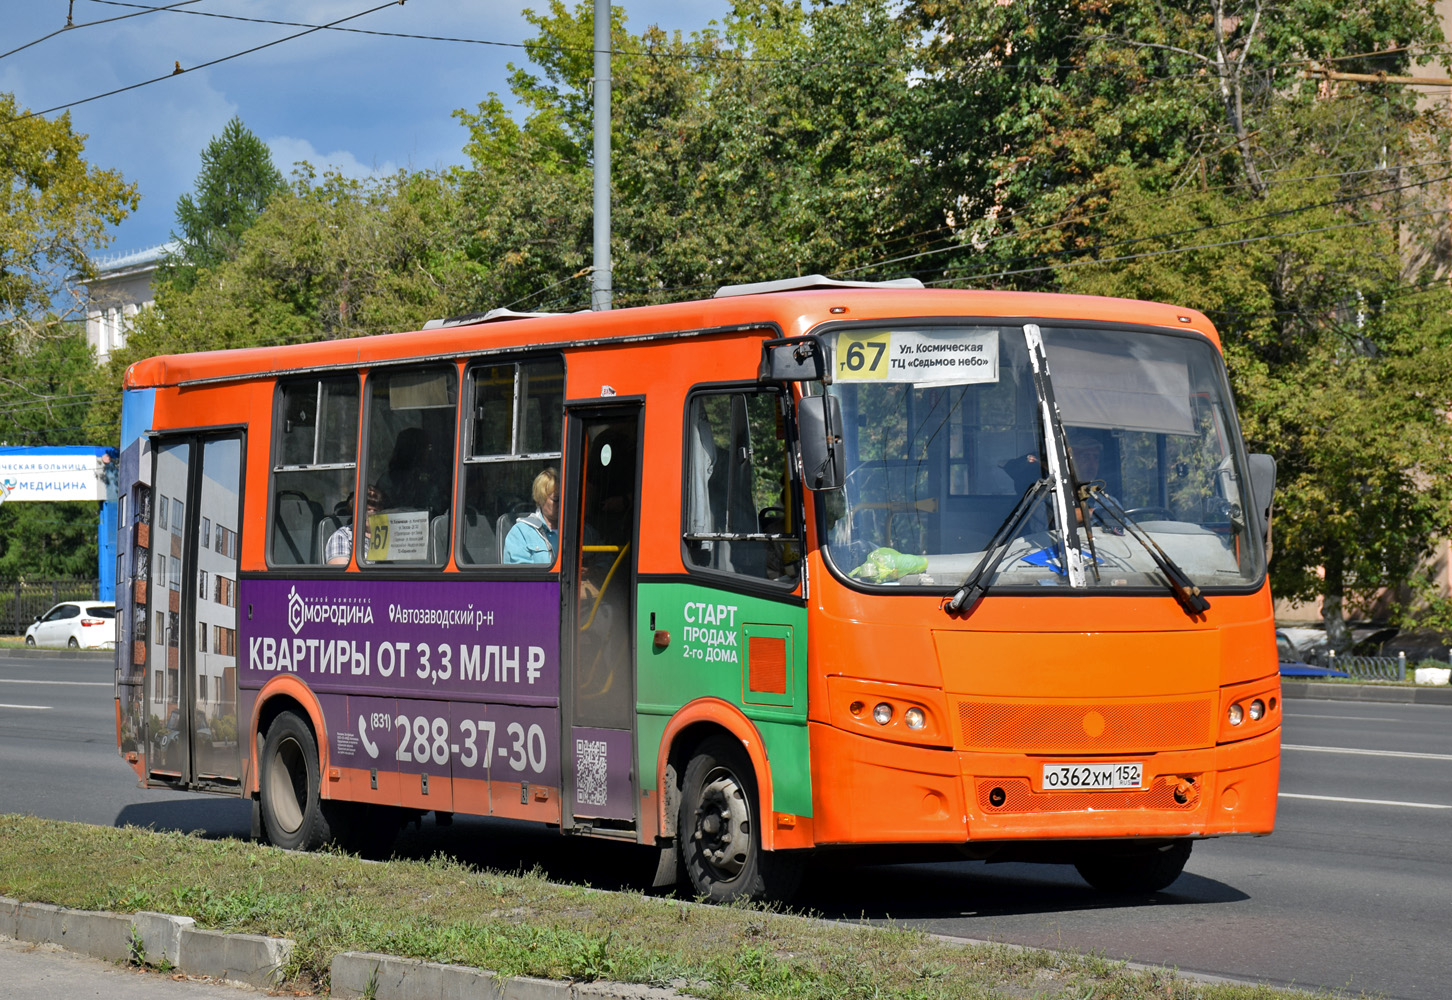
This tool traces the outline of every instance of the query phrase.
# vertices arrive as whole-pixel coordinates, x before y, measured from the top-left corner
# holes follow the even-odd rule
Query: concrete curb
[[[1282,695],[1286,698],[1357,701],[1410,704],[1452,705],[1452,686],[1418,686],[1366,684],[1349,684],[1327,681],[1297,680],[1282,678]]]
[[[491,1000],[668,1000],[681,996],[675,990],[620,983],[577,983],[521,977],[500,977],[489,971],[471,967],[448,965],[367,952],[345,952],[334,956],[331,965],[331,997],[358,1000],[370,996],[380,1000],[462,1000],[482,997]]]
[[[29,943],[54,945],[69,951],[113,962],[133,962],[158,966],[164,962],[184,973],[265,989],[280,985],[294,945],[291,940],[195,929],[190,918],[146,912],[130,915],[70,909],[43,903],[25,903],[0,896],[0,935]]]
[[[196,929],[191,918],[148,912],[126,915],[73,909],[0,897],[0,937],[59,947],[105,961],[167,966],[183,973],[261,989],[280,987],[295,944],[287,939]],[[440,964],[371,953],[347,952],[335,956],[331,962],[332,996],[352,1000],[367,996],[379,1000],[460,1000],[483,997],[493,1000],[675,1000],[681,996],[675,990],[620,983],[577,983],[520,977],[500,977],[492,972],[472,967]]]

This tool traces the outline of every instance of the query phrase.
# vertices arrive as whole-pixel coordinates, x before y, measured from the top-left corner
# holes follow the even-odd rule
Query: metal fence
[[[1329,653],[1328,662],[1331,667],[1345,671],[1354,678],[1405,681],[1407,676],[1406,657],[1405,652],[1400,652],[1395,656],[1361,656],[1347,655],[1337,656],[1333,650]]]
[[[98,578],[62,578],[46,580],[0,580],[0,634],[21,635],[37,616],[43,614],[57,603],[70,600],[96,600],[99,583]]]

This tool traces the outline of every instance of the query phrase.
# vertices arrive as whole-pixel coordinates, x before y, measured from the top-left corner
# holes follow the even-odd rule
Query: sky
[[[235,115],[270,147],[274,162],[287,176],[298,159],[357,177],[409,169],[437,169],[462,162],[466,132],[451,112],[474,107],[492,91],[509,100],[508,64],[528,65],[520,44],[536,35],[519,6],[492,0],[407,0],[352,18],[338,27],[473,40],[492,44],[401,38],[332,30],[316,31],[207,68],[191,68],[307,30],[303,27],[252,23],[200,15],[217,14],[321,25],[380,7],[384,0],[146,0],[121,3],[98,0],[0,0],[0,53],[7,53],[65,27],[69,13],[75,26],[0,59],[0,91],[14,94],[20,107],[41,112],[164,75],[163,81],[69,107],[74,129],[88,136],[84,156],[94,166],[117,170],[140,189],[140,209],[113,230],[114,242],[97,252],[97,259],[156,246],[171,238],[178,196],[193,190],[203,148]],[[690,34],[727,15],[728,0],[615,0],[634,35],[653,25]],[[535,0],[529,8],[546,9],[549,0]],[[131,13],[136,17],[85,26]],[[146,7],[175,6],[175,10],[145,11]],[[178,64],[188,72],[168,76]]]

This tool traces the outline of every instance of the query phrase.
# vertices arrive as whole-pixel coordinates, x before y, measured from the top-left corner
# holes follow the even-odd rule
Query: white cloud
[[[286,175],[290,175],[296,163],[305,161],[313,167],[319,175],[330,170],[349,178],[362,179],[391,175],[400,168],[392,161],[375,162],[371,165],[364,164],[349,150],[336,150],[326,153],[319,153],[309,140],[288,136],[274,136],[265,140],[276,166]]]

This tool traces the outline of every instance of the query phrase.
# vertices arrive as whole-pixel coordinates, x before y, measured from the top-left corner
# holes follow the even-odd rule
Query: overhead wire
[[[179,0],[179,2],[159,7],[149,7],[123,15],[86,22],[74,23],[69,15],[64,26],[43,36],[0,54],[0,60],[25,50],[69,31],[111,23],[152,13],[167,11],[199,2],[201,0]]]
[[[15,116],[0,123],[2,125],[48,114],[137,89],[191,72],[213,66],[254,53],[375,12],[391,6],[401,6],[405,0],[389,0],[387,2],[357,13],[345,16],[327,24],[310,27],[306,30],[261,44],[189,67],[182,68],[178,60],[174,70],[170,73],[42,110]]]

